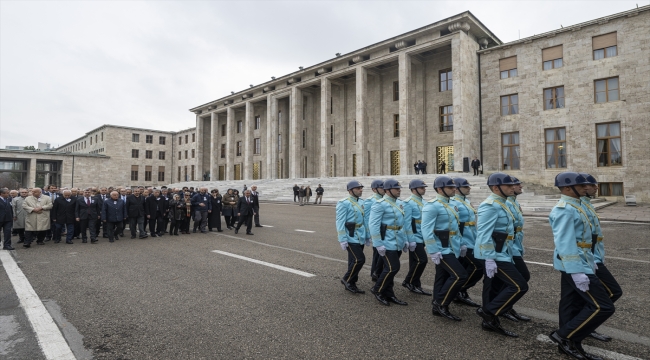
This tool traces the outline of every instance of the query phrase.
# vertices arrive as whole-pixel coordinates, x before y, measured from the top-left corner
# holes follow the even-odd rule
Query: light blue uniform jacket
[[[524,234],[523,230],[524,224],[524,219],[520,204],[518,202],[514,196],[510,196],[507,203],[509,206],[511,211],[515,218],[515,237],[512,245],[513,252],[513,256],[521,257],[524,253],[523,242]],[[521,229],[518,232],[517,229]]]
[[[374,204],[379,200],[383,198],[383,196],[377,193],[373,193],[373,195],[365,200],[364,200],[363,204],[365,224],[368,225],[370,224],[370,219],[371,209]],[[367,239],[371,239],[371,235],[369,229],[366,233],[366,237]]]
[[[424,200],[419,196],[412,194],[405,202],[405,207],[409,212],[412,222],[415,221],[416,232],[413,234],[413,228],[411,224],[407,224],[407,237],[409,242],[424,243],[422,232],[422,212],[424,204]]]
[[[399,251],[403,250],[404,245],[407,241],[406,229],[406,225],[410,226],[410,216],[405,210],[404,202],[386,195],[382,199],[373,204],[371,210],[369,227],[374,247],[384,246],[388,250],[395,250]],[[384,240],[381,239],[380,229],[382,224],[399,228],[398,230],[387,229]]]
[[[336,224],[338,239],[340,243],[344,242],[360,244],[362,245],[365,243],[366,235],[366,228],[364,218],[363,199],[357,199],[351,195],[346,198],[339,200],[336,206]],[[354,233],[354,237],[350,237],[347,229],[344,224],[347,222],[354,222],[357,226]]]
[[[554,258],[553,257],[555,270],[564,271],[570,274],[577,273],[594,274],[594,259],[591,249],[591,234],[592,232],[588,217],[583,208],[580,200],[562,194],[561,198],[549,214],[549,221],[553,232],[555,245]]]
[[[604,263],[605,251],[603,240],[603,235],[601,226],[599,218],[593,206],[589,197],[581,197],[581,200],[583,207],[589,218],[592,226],[592,234],[597,235],[598,239],[594,252],[594,258],[596,263]]]
[[[488,198],[481,203],[478,210],[478,216],[477,237],[474,252],[474,256],[479,259],[492,259],[496,261],[507,262],[513,262],[512,257],[513,251],[512,246],[513,240],[506,240],[501,252],[496,252],[495,243],[492,237],[492,232],[501,232],[506,233],[514,240],[514,216],[506,203],[507,199],[492,193]]]
[[[460,254],[461,237],[458,227],[458,213],[453,204],[449,204],[449,198],[438,194],[435,198],[429,201],[424,205],[422,215],[422,229],[423,237],[427,253],[432,254],[440,252],[444,255],[453,254],[458,258]],[[449,247],[443,247],[439,237],[435,235],[434,231],[450,231],[449,243]]]
[[[453,204],[458,210],[459,219],[461,223],[474,223],[474,225],[465,225],[462,236],[461,245],[465,245],[469,249],[474,249],[477,234],[476,219],[476,211],[470,203],[464,196],[457,194],[450,200],[450,204]]]

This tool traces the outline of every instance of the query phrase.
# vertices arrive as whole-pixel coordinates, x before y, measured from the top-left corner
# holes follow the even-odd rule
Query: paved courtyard
[[[560,276],[551,268],[553,243],[548,221],[528,217],[525,229],[526,259],[532,275],[529,292],[516,306],[520,312],[534,317],[531,323],[512,323],[502,319],[506,327],[521,334],[519,339],[508,339],[480,330],[480,320],[471,308],[454,304],[451,309],[464,320],[456,324],[431,315],[430,298],[409,293],[399,285],[406,272],[407,258],[402,255],[402,269],[396,277],[396,295],[410,304],[406,307],[380,305],[370,293],[355,295],[345,291],[339,280],[345,271],[346,257],[336,242],[333,206],[311,206],[301,207],[290,204],[262,204],[261,217],[265,228],[253,228],[254,237],[230,231],[140,240],[122,239],[112,244],[104,240],[97,245],[76,243],[71,245],[49,243],[26,250],[19,248],[15,257],[21,269],[63,333],[76,358],[117,359],[333,358],[563,359],[556,347],[541,340],[556,327]],[[605,222],[603,226],[607,250],[607,264],[622,286],[624,295],[617,303],[617,313],[599,330],[615,338],[609,344],[586,339],[585,344],[599,348],[605,354],[624,354],[619,359],[650,359],[650,253],[649,224]],[[0,272],[0,359],[45,359],[4,270]],[[367,265],[360,275],[359,287],[367,291],[372,286]],[[430,290],[433,283],[434,269],[429,263],[422,279]],[[469,292],[474,299],[480,299],[478,287]],[[372,251],[365,249],[369,264]]]

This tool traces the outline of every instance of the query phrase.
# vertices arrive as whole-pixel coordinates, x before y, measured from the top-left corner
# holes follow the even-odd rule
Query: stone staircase
[[[260,193],[260,201],[267,202],[274,202],[293,203],[293,184],[311,186],[313,194],[311,201],[315,199],[315,190],[319,183],[325,190],[322,203],[332,205],[342,198],[347,197],[346,184],[353,179],[358,180],[365,186],[363,198],[369,197],[371,193],[370,184],[374,177],[341,177],[329,178],[272,179],[219,181],[199,181],[175,183],[167,187],[206,187],[210,189],[217,188],[223,194],[228,188],[238,189],[241,194],[244,184],[249,187],[256,184]],[[542,188],[538,185],[530,186],[536,190],[529,190],[524,184],[524,193],[517,197],[525,214],[538,214],[549,213],[560,197],[557,189],[546,187]],[[475,176],[465,173],[449,173],[453,177],[465,177],[472,185],[472,191],[469,197],[473,205],[477,206],[491,193],[486,183],[488,179],[484,176]],[[434,192],[432,186],[434,180],[439,174],[418,175],[382,176],[376,178],[383,179],[393,178],[399,180],[404,189],[401,198],[406,199],[410,194],[408,183],[413,179],[421,179],[429,185],[424,199],[432,199]],[[594,199],[593,203],[597,210],[615,203],[601,199]]]

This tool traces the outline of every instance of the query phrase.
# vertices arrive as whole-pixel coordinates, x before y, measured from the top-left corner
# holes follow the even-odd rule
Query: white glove
[[[340,242],[340,245],[343,251],[346,251],[348,246],[348,242]]]
[[[383,255],[384,257],[386,253],[386,249],[385,246],[380,246],[376,248],[379,255],[383,257]]]
[[[460,250],[460,257],[465,257],[467,252],[467,246],[465,245],[461,245]]]
[[[577,288],[582,291],[585,292],[589,290],[589,285],[590,281],[588,277],[585,273],[573,273],[575,274],[571,274],[573,280]]]
[[[371,238],[367,238],[365,241],[365,246],[370,246],[371,244]]]
[[[494,259],[487,259],[485,260],[486,274],[488,278],[493,278],[497,271],[497,265]]]
[[[410,242],[409,245],[409,251],[414,252],[416,248],[416,244],[418,243],[414,242]]]
[[[409,250],[409,243],[407,242],[406,241],[402,250],[404,252],[408,252]]]
[[[431,259],[432,261],[435,265],[439,265],[442,258],[442,256],[441,252],[437,252],[437,253],[430,254]]]

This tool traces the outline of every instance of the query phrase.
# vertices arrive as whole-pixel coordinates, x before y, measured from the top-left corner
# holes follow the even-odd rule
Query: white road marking
[[[298,270],[266,262],[246,257],[230,253],[217,250],[213,250],[213,252],[247,261],[263,265],[292,273],[307,277],[313,277],[317,275]]]
[[[645,263],[650,263],[650,261],[633,259],[625,258],[620,257],[606,256],[607,259],[611,259],[627,261]],[[555,251],[552,249],[547,249],[531,247],[525,247],[528,249],[543,251],[551,252]]]
[[[307,230],[295,229],[295,231],[302,232],[310,233],[314,233],[316,231]]]
[[[535,264],[540,265],[549,266],[553,266],[553,264],[544,263],[538,262],[529,261],[525,261],[525,263]]]
[[[270,227],[271,228],[275,226],[265,225],[261,225],[264,227]]]
[[[602,220],[599,222],[604,223],[609,223],[624,224],[643,225],[649,225],[649,223],[645,222],[629,222],[610,220]]]
[[[599,348],[587,345],[583,345],[583,348],[589,353],[600,356],[607,359],[616,360],[642,360],[642,359],[635,357],[630,356]],[[555,344],[547,335],[540,334],[536,337],[538,341]]]
[[[36,335],[40,347],[46,359],[59,360],[76,359],[64,337],[41,301],[26,277],[8,251],[0,251],[0,259],[20,301],[21,306],[24,310],[29,321]]]

